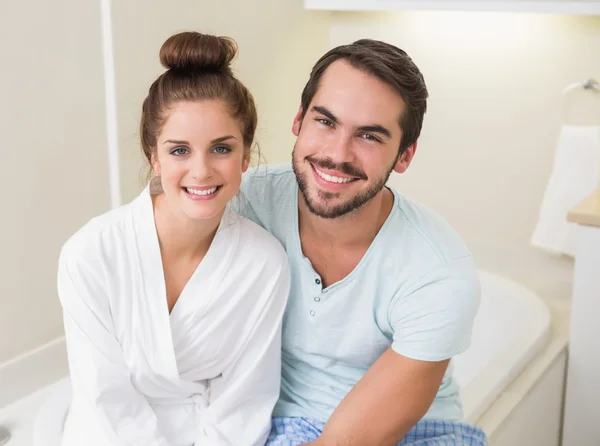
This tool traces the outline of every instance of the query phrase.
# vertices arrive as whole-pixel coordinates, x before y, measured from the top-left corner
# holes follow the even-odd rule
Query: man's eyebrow
[[[364,132],[377,133],[382,135],[387,138],[391,138],[392,134],[390,130],[381,125],[377,124],[372,124],[370,125],[362,126],[358,128],[359,131]],[[338,118],[330,111],[326,107],[320,106],[313,106],[312,110],[326,117],[334,123],[338,124],[339,122]]]
[[[325,116],[334,123],[338,123],[339,122],[335,115],[326,108],[321,106],[313,106],[312,109],[314,111]]]
[[[392,136],[391,132],[386,128],[380,125],[375,124],[373,125],[361,126],[358,130],[362,132],[377,133],[382,135],[388,138],[391,138]]]

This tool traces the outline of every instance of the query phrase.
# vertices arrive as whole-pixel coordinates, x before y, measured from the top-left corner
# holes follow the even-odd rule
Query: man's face
[[[410,163],[416,146],[410,146],[399,158],[399,150],[402,134],[399,121],[405,110],[405,103],[397,92],[390,86],[373,76],[357,69],[344,60],[339,60],[332,63],[323,74],[318,89],[302,119],[302,108],[294,120],[293,131],[297,138],[292,157],[293,166],[300,189],[311,212],[323,218],[337,218],[359,208],[382,191],[392,171],[404,172]]]

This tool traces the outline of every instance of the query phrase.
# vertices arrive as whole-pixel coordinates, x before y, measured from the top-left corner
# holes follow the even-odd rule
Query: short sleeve
[[[264,185],[261,186],[259,179],[257,177],[256,168],[252,168],[243,174],[241,185],[238,192],[229,203],[229,207],[242,216],[264,227],[256,209],[258,207],[260,210],[261,198],[258,192],[260,189],[264,189]]]
[[[471,256],[467,256],[452,260],[436,268],[417,280],[405,291],[394,297],[389,309],[389,319],[393,334],[392,349],[399,354],[413,359],[427,361],[439,361],[451,358],[465,351],[470,345],[474,320],[480,304],[481,294],[479,280],[476,267]]]
[[[295,217],[297,204],[295,175],[288,165],[271,165],[265,164],[249,169],[244,173],[238,194],[230,202],[230,207],[238,214],[252,221],[277,236],[290,229],[290,219]]]

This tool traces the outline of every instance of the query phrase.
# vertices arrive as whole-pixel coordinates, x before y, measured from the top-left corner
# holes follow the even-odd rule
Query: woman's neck
[[[194,259],[204,256],[208,250],[219,226],[223,213],[222,212],[212,218],[200,221],[193,221],[180,214],[175,213],[166,205],[164,193],[153,197],[154,216],[157,233],[163,255],[172,258],[176,258],[180,260],[187,259]]]

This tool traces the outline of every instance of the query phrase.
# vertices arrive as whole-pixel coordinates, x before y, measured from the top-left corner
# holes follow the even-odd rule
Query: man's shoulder
[[[393,191],[395,199],[396,224],[401,226],[402,230],[398,231],[395,227],[391,232],[397,234],[403,242],[407,244],[406,248],[427,252],[439,261],[445,263],[456,258],[467,257],[471,254],[463,239],[456,229],[439,213],[427,205],[414,199]]]
[[[278,225],[287,226],[287,220],[294,215],[294,206],[298,205],[295,195],[297,191],[295,175],[291,165],[287,164],[267,164],[251,168],[244,174],[239,192],[232,202],[231,205],[236,212],[249,219],[271,232],[275,232]]]
[[[249,169],[243,175],[241,188],[244,193],[264,196],[266,192],[280,191],[285,192],[289,187],[295,183],[295,176],[291,164],[287,163],[279,164],[263,164]]]

